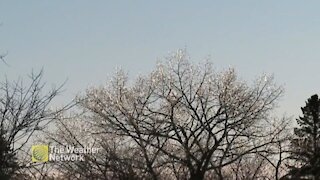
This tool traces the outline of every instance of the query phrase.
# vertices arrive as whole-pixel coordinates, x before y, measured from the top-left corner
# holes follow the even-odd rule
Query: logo
[[[47,162],[49,158],[49,149],[48,145],[33,145],[31,149],[32,153],[32,162]]]
[[[69,145],[64,146],[34,145],[31,148],[32,162],[46,162],[51,161],[49,162],[58,161],[62,161],[60,162],[67,161],[85,161],[85,157],[91,155],[93,155],[99,152],[100,148],[90,147],[77,147]]]

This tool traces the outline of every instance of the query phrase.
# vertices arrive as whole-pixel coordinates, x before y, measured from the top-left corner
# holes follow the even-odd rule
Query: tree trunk
[[[203,180],[204,178],[204,174],[206,173],[199,171],[201,172],[196,172],[191,174],[190,180]]]

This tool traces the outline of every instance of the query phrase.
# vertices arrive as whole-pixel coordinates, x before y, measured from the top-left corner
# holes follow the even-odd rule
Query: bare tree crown
[[[263,150],[266,146],[275,142],[274,136],[278,133],[276,129],[266,128],[270,122],[270,113],[276,107],[277,101],[283,92],[283,88],[275,84],[272,76],[263,76],[257,79],[253,84],[249,84],[239,79],[234,69],[231,68],[221,72],[215,71],[211,63],[207,62],[202,65],[195,65],[191,63],[185,50],[181,50],[168,57],[166,62],[158,64],[155,70],[147,76],[141,76],[133,82],[129,82],[129,77],[122,71],[118,71],[106,87],[88,89],[86,96],[81,100],[81,106],[88,110],[95,118],[90,122],[101,136],[111,134],[115,134],[120,137],[126,137],[128,143],[122,147],[132,149],[139,164],[133,160],[132,165],[137,169],[150,175],[155,179],[160,176],[161,171],[165,169],[177,177],[185,175],[191,178],[204,177],[208,171],[215,171],[217,175],[222,173],[223,168],[235,162],[245,155]],[[140,167],[141,164],[146,164],[145,168]]]

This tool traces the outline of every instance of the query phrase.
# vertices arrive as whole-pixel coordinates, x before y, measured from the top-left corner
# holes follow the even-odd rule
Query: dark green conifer
[[[298,118],[297,121],[298,127],[294,129],[294,136],[291,142],[292,149],[291,155],[291,159],[295,161],[295,165],[289,167],[291,176],[297,179],[302,177],[304,178],[319,179],[320,177],[320,131],[320,101],[318,95],[314,95],[306,101],[306,106],[301,108],[303,115]]]

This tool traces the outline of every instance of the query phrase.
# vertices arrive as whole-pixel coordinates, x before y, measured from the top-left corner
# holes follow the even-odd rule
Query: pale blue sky
[[[319,75],[320,55],[320,1],[296,1],[292,0],[274,1],[240,0],[234,1],[143,1],[69,0],[30,0],[26,1],[0,0],[0,7],[0,50],[8,53],[7,60],[11,67],[0,65],[0,77],[7,75],[9,79],[14,79],[19,76],[25,77],[32,69],[39,70],[43,67],[45,72],[45,79],[49,84],[54,83],[59,84],[68,78],[64,93],[60,98],[61,102],[66,101],[89,86],[103,84],[117,67],[122,67],[130,72],[133,77],[141,73],[147,73],[155,66],[156,61],[179,48],[186,48],[195,62],[201,61],[209,55],[218,69],[234,66],[243,78],[249,80],[262,73],[274,73],[276,82],[285,86],[286,92],[280,103],[281,107],[279,111],[294,115],[300,114],[300,107],[309,96],[320,91]]]

